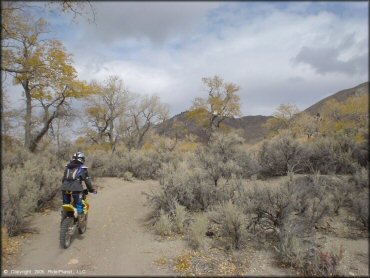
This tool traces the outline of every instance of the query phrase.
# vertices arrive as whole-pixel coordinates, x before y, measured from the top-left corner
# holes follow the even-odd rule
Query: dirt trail
[[[43,275],[76,276],[111,276],[115,275],[124,276],[153,276],[180,275],[171,271],[170,265],[163,266],[154,264],[155,261],[160,262],[167,258],[174,258],[181,254],[186,248],[186,242],[180,239],[166,239],[162,241],[158,241],[156,236],[144,226],[144,220],[149,210],[146,199],[142,192],[149,192],[158,188],[158,181],[141,181],[129,182],[114,178],[104,178],[95,182],[100,186],[98,195],[88,195],[91,206],[87,231],[84,235],[76,234],[72,243],[68,249],[61,249],[59,244],[60,211],[50,211],[45,215],[36,214],[31,225],[39,229],[39,233],[27,238],[23,245],[21,253],[13,269],[8,269],[2,275],[21,276],[39,276]],[[343,245],[345,251],[342,269],[347,276],[360,275],[368,275],[368,239],[347,239],[331,237],[328,244]],[[247,258],[250,265],[248,273],[255,276],[263,275],[282,276],[296,275],[294,271],[277,268],[271,253],[260,250],[249,251]]]
[[[59,247],[59,229],[60,217],[59,212],[53,211],[47,215],[33,219],[33,226],[38,227],[40,232],[27,240],[24,245],[17,264],[12,272],[8,269],[8,274],[17,275],[24,275],[28,271],[27,275],[38,275],[42,274],[49,275],[55,274],[62,275],[83,275],[87,276],[100,275],[175,275],[170,270],[160,269],[152,262],[165,256],[170,257],[178,255],[183,248],[183,242],[176,240],[162,242],[155,240],[153,233],[147,230],[144,225],[144,220],[149,208],[145,206],[146,198],[141,192],[150,192],[151,188],[158,186],[157,182],[139,182],[129,182],[112,178],[105,178],[96,181],[102,188],[97,195],[88,195],[91,206],[87,232],[83,235],[76,234],[70,247],[66,250]]]

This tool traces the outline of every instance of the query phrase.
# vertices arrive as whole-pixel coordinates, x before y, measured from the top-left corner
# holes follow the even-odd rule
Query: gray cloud
[[[365,72],[367,69],[368,53],[355,53],[349,58],[345,60],[340,58],[341,54],[353,46],[358,49],[360,48],[364,49],[364,47],[357,47],[364,42],[356,43],[354,38],[354,34],[350,35],[345,37],[343,41],[336,47],[309,47],[305,46],[301,48],[300,52],[296,55],[292,61],[297,64],[309,64],[318,74],[337,73],[341,73],[350,75],[354,75]]]
[[[100,40],[106,43],[111,43],[118,40],[124,40],[130,38],[134,38],[139,40],[148,39],[152,42],[157,43],[162,43],[171,37],[180,37],[188,35],[206,21],[207,12],[221,4],[214,2],[117,2],[107,2],[103,1],[94,3],[96,10],[96,24],[85,24],[86,32],[85,37],[92,37],[96,40]]]

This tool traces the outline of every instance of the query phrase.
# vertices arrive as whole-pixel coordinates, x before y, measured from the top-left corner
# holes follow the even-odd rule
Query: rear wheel
[[[80,220],[79,221],[79,225],[78,230],[79,234],[81,234],[85,233],[85,232],[87,228],[87,214],[83,214],[85,215],[82,215]]]
[[[72,235],[73,231],[74,219],[70,217],[66,217],[66,218],[62,220],[60,231],[60,243],[61,247],[65,249],[69,247],[71,243]]]

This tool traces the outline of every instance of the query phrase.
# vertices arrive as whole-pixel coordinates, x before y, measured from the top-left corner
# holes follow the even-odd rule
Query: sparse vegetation
[[[353,205],[353,209],[356,216],[356,219],[364,226],[362,227],[368,228],[369,226],[369,201],[367,197],[363,197],[355,202]]]
[[[203,215],[199,215],[195,217],[194,221],[190,224],[189,229],[188,244],[194,249],[199,249],[204,247],[205,241],[205,235],[207,231],[209,222],[207,216]]]
[[[172,226],[170,218],[164,211],[161,211],[160,214],[158,221],[154,224],[154,227],[157,234],[161,236],[168,236],[172,234]]]
[[[229,200],[229,201],[217,207],[215,211],[211,212],[210,217],[211,221],[215,223],[219,226],[217,238],[220,244],[227,250],[237,249],[241,249],[245,239],[246,227],[245,228],[246,223],[245,216],[242,211],[239,207],[235,205]]]
[[[173,220],[176,232],[182,234],[185,232],[186,227],[186,223],[188,219],[188,215],[186,210],[185,207],[177,203],[176,202],[175,209],[173,217]]]

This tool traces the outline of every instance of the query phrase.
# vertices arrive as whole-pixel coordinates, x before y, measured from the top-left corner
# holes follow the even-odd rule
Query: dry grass
[[[223,276],[246,275],[248,268],[248,263],[245,259],[245,256],[238,254],[240,255],[226,253],[218,249],[213,248],[204,252],[185,250],[178,256],[173,260],[173,270],[181,275],[192,276]]]
[[[29,236],[29,234],[23,234],[19,236],[9,237],[5,227],[2,227],[1,232],[2,239],[1,237],[2,244],[2,248],[1,252],[2,260],[2,269],[7,269],[11,268],[14,264],[17,257],[19,255],[20,249],[25,238]]]
[[[206,239],[205,235],[207,231],[209,223],[208,219],[206,215],[205,215],[200,214],[195,217],[194,221],[190,224],[189,229],[188,242],[191,248],[196,249],[204,248],[205,246],[205,239]]]
[[[159,258],[155,260],[154,261],[153,263],[157,266],[161,267],[166,266],[169,262],[168,258],[164,257],[160,257],[162,258]]]
[[[160,216],[157,222],[155,223],[154,228],[157,234],[163,237],[164,236],[170,236],[172,233],[172,225],[169,216],[162,211],[161,212]]]

